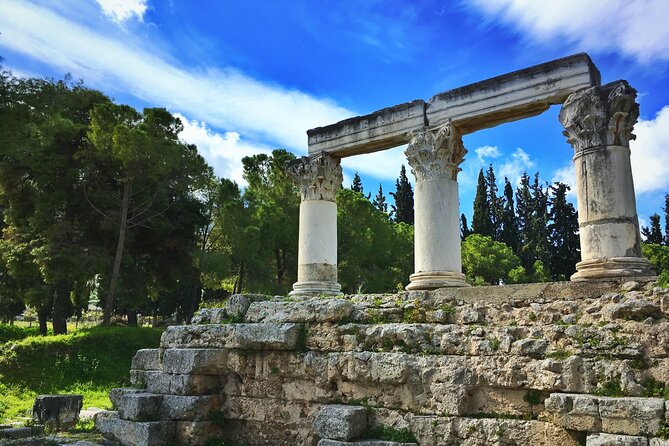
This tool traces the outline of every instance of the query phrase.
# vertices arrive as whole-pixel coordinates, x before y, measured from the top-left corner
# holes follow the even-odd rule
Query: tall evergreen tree
[[[662,233],[660,223],[660,217],[657,213],[650,216],[650,227],[643,227],[641,231],[642,235],[646,238],[647,243],[657,244],[661,244],[663,240],[662,237]]]
[[[461,239],[463,240],[465,239],[472,233],[468,225],[467,219],[464,213],[462,213],[460,219],[461,223],[460,227],[461,231]]]
[[[532,196],[532,217],[529,234],[530,238],[530,242],[527,246],[534,258],[534,261],[538,260],[542,262],[546,269],[550,268],[551,249],[549,240],[548,219],[548,188],[544,189],[539,177],[539,172],[535,173],[533,184],[530,188]]]
[[[491,233],[491,237],[496,241],[501,241],[502,217],[502,199],[498,195],[498,188],[492,164],[490,164],[485,176],[485,182],[487,190],[488,200],[490,211]]]
[[[668,192],[665,196],[664,216],[665,218],[665,228],[664,243],[669,246],[669,194]]]
[[[491,218],[491,207],[488,198],[488,190],[486,181],[482,168],[479,173],[474,205],[472,223],[472,232],[478,234],[493,237],[494,233],[494,230]]]
[[[356,192],[363,193],[364,195],[363,188],[363,187],[361,179],[357,171],[356,170],[350,189]]]
[[[375,208],[381,212],[386,213],[387,213],[388,207],[383,191],[382,186],[380,183],[379,186],[378,192],[374,199],[373,198],[372,204]]]
[[[549,237],[552,248],[550,267],[554,280],[568,280],[571,275],[575,272],[575,265],[580,259],[580,245],[578,233],[579,230],[577,213],[572,204],[567,201],[566,196],[570,188],[566,185],[560,182],[556,182],[550,189],[552,195],[550,199],[551,208],[549,214]]]
[[[514,198],[513,189],[509,180],[505,177],[504,195],[501,219],[501,241],[511,248],[515,254],[518,254],[519,246],[519,231],[516,218],[514,203]]]
[[[391,214],[396,222],[401,222],[409,224],[414,224],[414,200],[413,191],[406,174],[406,170],[404,165],[402,164],[399,177],[396,181],[396,191],[389,194],[395,199],[395,204],[391,206],[392,210]]]

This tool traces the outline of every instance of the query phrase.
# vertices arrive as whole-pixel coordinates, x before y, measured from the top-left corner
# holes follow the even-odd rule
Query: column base
[[[336,297],[343,295],[340,284],[335,282],[313,281],[305,281],[301,282],[297,282],[293,284],[293,289],[289,294],[290,297],[305,298],[315,297],[320,295]]]
[[[577,272],[571,276],[570,280],[575,282],[582,281],[617,281],[637,279],[643,281],[651,281],[657,278],[648,260],[644,258],[634,257],[616,257],[614,258],[605,258],[582,261],[576,264]]]
[[[470,285],[466,282],[464,274],[450,271],[430,271],[426,272],[420,272],[409,275],[410,282],[406,289],[407,291],[420,290],[429,290],[448,287],[469,287]]]

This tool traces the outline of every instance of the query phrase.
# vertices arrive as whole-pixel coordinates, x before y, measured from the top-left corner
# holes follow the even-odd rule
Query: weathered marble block
[[[41,395],[36,397],[33,407],[32,415],[34,421],[38,424],[50,425],[56,430],[66,430],[75,426],[79,418],[79,414],[82,408],[83,402],[83,395]]]
[[[190,374],[211,375],[222,374],[226,371],[228,351],[223,349],[176,349],[166,349],[163,358],[163,371],[167,373],[178,374]]]
[[[362,436],[366,431],[368,426],[367,411],[364,407],[357,406],[337,405],[329,405],[323,407],[318,414],[314,423],[315,430],[319,437],[326,439],[349,441]]]

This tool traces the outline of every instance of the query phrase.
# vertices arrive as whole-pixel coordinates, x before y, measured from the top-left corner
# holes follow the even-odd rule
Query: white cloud
[[[217,176],[231,179],[243,186],[247,184],[243,177],[243,167],[241,161],[243,157],[261,153],[271,153],[272,148],[259,144],[255,144],[242,140],[238,132],[229,131],[222,134],[215,132],[204,123],[189,119],[178,113],[174,115],[181,120],[184,128],[179,137],[185,142],[196,145],[200,153],[214,169]]]
[[[500,179],[507,177],[511,183],[516,185],[520,184],[520,178],[523,172],[528,172],[535,167],[535,162],[531,159],[529,154],[519,147],[518,147],[512,154],[509,160],[499,165],[498,176]]]
[[[357,171],[371,176],[378,179],[396,179],[399,175],[401,165],[404,164],[407,170],[407,176],[412,184],[414,180],[413,176],[410,172],[411,169],[404,154],[406,148],[406,144],[389,150],[382,151],[345,158],[342,159],[342,167],[352,172]]]
[[[472,4],[490,18],[499,19],[529,36],[532,40],[570,42],[588,50],[617,51],[645,62],[657,58],[669,61],[669,2],[665,0],[541,0],[473,0]]]
[[[91,85],[104,86],[107,93],[112,88],[125,94],[130,94],[151,104],[163,106],[221,130],[237,132],[242,140],[261,141],[267,145],[306,153],[306,132],[310,128],[330,124],[355,114],[328,100],[317,98],[296,90],[259,81],[233,69],[211,70],[186,69],[175,65],[157,52],[131,45],[132,39],[126,36],[114,38],[60,16],[50,10],[30,3],[13,0],[3,0],[0,28],[3,33],[0,46],[19,52],[64,71],[70,71],[76,78],[83,77]]]
[[[484,164],[487,158],[498,158],[501,154],[501,153],[497,146],[483,146],[474,150],[481,164]]]
[[[635,186],[635,190],[637,194],[654,191],[669,191],[669,106],[664,106],[652,120],[641,120],[634,126],[634,132],[637,136],[636,140],[630,142],[632,168]]]
[[[574,198],[576,195],[576,177],[574,164],[570,161],[568,164],[563,167],[558,169],[554,172],[553,177],[551,180],[551,183],[560,182],[567,185],[571,188],[567,193],[567,197]]]
[[[147,8],[147,0],[95,0],[101,8],[104,14],[115,22],[117,23],[121,23],[132,18],[133,16],[142,21]]]

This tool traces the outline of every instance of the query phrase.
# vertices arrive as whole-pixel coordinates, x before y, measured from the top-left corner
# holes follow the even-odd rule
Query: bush
[[[31,336],[35,336],[39,335],[37,327],[19,327],[15,325],[0,324],[0,345],[10,341],[20,340]]]
[[[525,276],[520,269],[521,261],[508,246],[503,243],[494,241],[491,237],[476,234],[472,234],[465,239],[462,245],[462,253],[463,271],[473,285],[493,284],[497,284],[500,278],[509,283],[520,281]],[[513,271],[513,275],[509,274]]]

